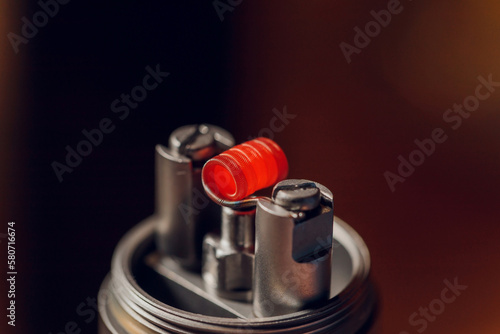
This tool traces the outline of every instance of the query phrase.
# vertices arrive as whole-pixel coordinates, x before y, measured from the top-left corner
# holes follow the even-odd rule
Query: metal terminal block
[[[201,265],[202,241],[205,234],[216,228],[220,217],[218,206],[208,199],[204,193],[201,181],[201,168],[204,162],[234,145],[234,140],[231,134],[221,128],[211,125],[201,124],[203,125],[190,125],[179,128],[172,133],[169,140],[169,148],[161,145],[156,145],[156,197],[155,214],[157,218],[157,232],[156,237],[159,250],[162,254],[170,257],[186,268],[198,271]]]
[[[333,201],[331,192],[323,186],[314,182],[303,180],[284,180],[275,186],[272,200],[264,199],[259,199],[256,214],[256,246],[255,255],[253,312],[259,317],[266,317],[287,314],[308,308],[315,303],[327,300],[330,294],[333,229]]]
[[[247,301],[251,301],[252,297],[253,272],[254,262],[255,218],[255,208],[248,209],[243,211],[237,211],[226,207],[222,207],[222,214],[221,237],[210,233],[205,237],[203,245],[203,262],[202,273],[203,279],[207,287],[215,292],[218,296],[234,300]]]

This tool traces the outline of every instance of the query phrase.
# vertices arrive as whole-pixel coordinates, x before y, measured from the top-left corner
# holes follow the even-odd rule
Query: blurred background
[[[69,321],[75,321],[83,333],[96,333],[97,322],[77,314],[78,305],[96,296],[101,282],[109,270],[114,247],[126,231],[153,212],[154,144],[166,142],[171,131],[185,124],[207,122],[229,129],[240,143],[259,133],[273,137],[286,151],[291,167],[290,177],[312,179],[329,187],[334,193],[337,214],[360,233],[371,251],[374,279],[380,294],[380,313],[376,324],[382,333],[415,333],[424,326],[411,324],[409,317],[441,296],[445,279],[468,287],[427,325],[424,333],[500,333],[500,290],[499,157],[500,91],[493,91],[454,130],[443,118],[448,109],[474,95],[482,77],[500,81],[500,4],[491,0],[312,1],[116,1],[42,2],[0,2],[0,232],[6,234],[8,221],[15,221],[17,257],[16,328],[8,326],[5,315],[0,323],[0,333],[61,333]],[[404,182],[396,182],[392,191],[383,173],[398,173],[399,155],[407,159],[417,147],[414,141],[428,139],[435,128],[442,128],[447,138]],[[58,179],[52,163],[65,164],[68,144],[73,150],[84,137],[82,131],[96,129],[105,117],[115,126],[80,164]],[[113,112],[112,102],[142,83],[148,67],[155,68],[171,73],[126,115]],[[383,10],[392,15],[364,38],[356,35]],[[277,111],[289,113],[279,131],[266,131]],[[7,308],[6,264],[2,266],[1,309]],[[6,254],[6,238],[1,238],[1,254]],[[350,44],[348,57],[342,50],[341,43]]]

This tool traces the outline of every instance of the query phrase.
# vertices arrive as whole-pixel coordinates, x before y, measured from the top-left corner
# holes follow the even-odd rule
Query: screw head
[[[279,183],[274,187],[272,196],[275,204],[279,205],[290,211],[308,211],[316,208],[319,206],[321,199],[321,192],[314,182],[292,179],[294,180],[286,180]]]
[[[186,156],[195,161],[202,161],[207,160],[215,155],[228,149],[234,145],[234,139],[230,133],[219,127],[207,124],[194,125],[189,125],[178,128],[172,133],[169,139],[169,145],[171,149],[182,155]]]

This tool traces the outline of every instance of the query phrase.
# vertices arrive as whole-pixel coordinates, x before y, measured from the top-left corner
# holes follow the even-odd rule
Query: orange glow
[[[236,146],[208,161],[203,168],[202,175],[204,182],[219,196],[225,199],[234,201],[243,199],[256,191],[270,186],[284,179],[288,173],[288,164],[287,159],[282,149],[273,141],[267,138],[261,137]]]

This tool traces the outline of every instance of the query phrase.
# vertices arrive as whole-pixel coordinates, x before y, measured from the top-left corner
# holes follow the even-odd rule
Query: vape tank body
[[[375,302],[375,296],[369,280],[370,263],[369,252],[361,238],[353,229],[334,215],[333,195],[327,188],[316,182],[299,179],[285,179],[288,169],[288,162],[281,148],[269,139],[259,138],[233,147],[235,141],[228,132],[212,125],[193,125],[179,128],[170,136],[169,147],[158,145],[156,149],[156,212],[129,232],[117,246],[112,262],[112,270],[102,285],[99,297],[100,319],[99,333],[367,333]],[[271,197],[252,196],[255,190],[274,185]]]

